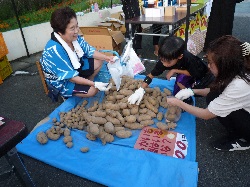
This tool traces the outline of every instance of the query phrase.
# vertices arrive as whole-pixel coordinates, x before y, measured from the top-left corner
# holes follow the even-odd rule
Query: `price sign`
[[[171,131],[161,130],[157,128],[150,127],[146,127],[144,128],[143,128],[138,138],[134,147],[135,149],[144,150],[145,150],[156,153],[183,159],[185,158],[187,154],[188,142],[184,134],[181,134],[177,132]]]

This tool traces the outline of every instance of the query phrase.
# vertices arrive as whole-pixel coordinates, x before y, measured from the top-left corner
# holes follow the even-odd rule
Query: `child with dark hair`
[[[131,105],[136,103],[138,106],[145,92],[144,89],[151,83],[153,78],[160,75],[166,70],[168,70],[166,77],[168,80],[176,74],[177,74],[173,93],[174,95],[180,91],[180,89],[187,88],[191,88],[194,84],[196,82],[204,77],[208,71],[206,64],[202,60],[202,59],[192,54],[185,49],[185,43],[183,39],[179,37],[173,36],[166,37],[160,42],[158,54],[160,60],[156,64],[154,68],[151,73],[147,75],[142,84],[140,88],[133,94],[129,97],[128,101]],[[185,102],[192,103],[192,98],[188,98]]]
[[[182,90],[175,95],[176,98],[168,98],[167,101],[170,105],[178,106],[199,118],[207,120],[216,117],[220,123],[224,126],[228,133],[226,137],[223,137],[213,143],[212,145],[215,149],[223,151],[230,151],[250,149],[250,73],[250,44],[246,42],[243,43],[233,36],[228,35],[219,38],[211,42],[207,51],[208,67],[215,77],[214,81],[209,88],[201,89],[193,89],[187,88]],[[206,96],[208,107],[205,109],[189,105],[181,101],[182,100],[195,94]]]

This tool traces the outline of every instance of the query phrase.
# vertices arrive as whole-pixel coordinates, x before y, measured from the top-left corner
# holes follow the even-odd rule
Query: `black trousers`
[[[125,20],[140,16],[140,12],[139,1],[137,0],[121,0],[123,6],[122,9],[125,15]],[[141,24],[132,24],[132,36],[134,36],[133,43],[133,47],[136,52],[138,50],[136,49],[141,49],[142,36],[140,35],[134,35],[134,33],[138,33],[142,32],[142,29]],[[127,23],[125,23],[126,30],[125,37],[128,38],[129,38],[129,24]]]
[[[241,109],[230,113],[228,116],[224,117],[217,117],[217,118],[222,125],[227,129],[229,136],[236,138],[243,138],[248,141],[250,141],[250,113],[243,109]],[[213,91],[209,93],[206,98],[207,105],[213,100],[217,97],[218,97],[220,93],[218,92]]]
[[[203,50],[206,51],[208,47],[210,42],[224,35],[232,35],[232,33],[234,17],[235,8],[237,0],[213,0],[210,16],[209,18],[207,32],[204,46]]]
[[[161,32],[162,25],[154,24],[152,25],[153,33],[156,34],[160,34]],[[158,45],[159,43],[160,36],[153,36],[153,45]]]

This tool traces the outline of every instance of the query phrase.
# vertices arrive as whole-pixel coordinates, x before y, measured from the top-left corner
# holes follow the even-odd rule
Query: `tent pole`
[[[30,57],[29,53],[25,39],[21,25],[17,11],[17,10],[14,0],[11,0],[13,7],[16,17],[20,31],[22,36],[26,51],[28,57]]]
[[[188,35],[189,26],[189,22],[190,12],[191,0],[187,0],[187,7],[186,22],[185,37],[185,48],[187,49]]]

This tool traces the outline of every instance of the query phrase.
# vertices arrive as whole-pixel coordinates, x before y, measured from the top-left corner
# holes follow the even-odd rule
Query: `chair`
[[[7,119],[6,118],[2,121],[6,122],[4,124],[0,126],[0,158],[4,155],[8,162],[11,167],[11,169],[0,174],[0,178],[6,178],[6,175],[8,175],[14,172],[20,181],[24,186],[31,187],[35,186],[31,178],[27,169],[24,164],[15,147],[18,143],[22,141],[28,134],[28,130],[26,126],[21,122],[16,121]]]
[[[48,84],[45,80],[44,71],[43,73],[42,67],[39,61],[36,61],[36,63],[39,73],[43,86],[44,90],[46,95],[50,97],[53,102],[57,102],[58,101],[57,99],[53,99],[51,96],[51,93],[52,95],[54,91],[52,90],[54,89],[52,85],[48,85]],[[67,98],[63,97],[61,94],[60,97],[61,97],[64,102]]]
[[[48,89],[47,82],[46,84],[45,78],[41,65],[39,61],[36,61],[36,63],[39,73],[43,86],[44,90],[46,95],[48,95],[49,90]]]

